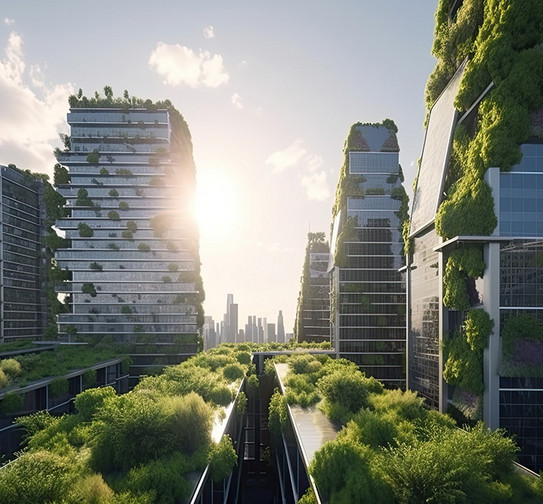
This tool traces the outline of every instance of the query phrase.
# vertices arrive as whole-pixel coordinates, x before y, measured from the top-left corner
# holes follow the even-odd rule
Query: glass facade
[[[402,191],[397,148],[395,152],[349,151],[349,174],[363,175],[359,186],[365,196],[347,196],[346,205],[338,232],[348,222],[355,222],[354,233],[342,243],[346,256],[340,265],[336,264],[332,271],[332,319],[333,341],[339,356],[354,361],[367,375],[380,379],[388,388],[405,387],[405,357],[406,339],[405,280],[403,274],[397,271],[405,264],[402,256],[403,242],[400,230],[402,222],[400,215],[401,198],[397,194]],[[389,136],[389,131],[384,127],[358,126],[363,138],[370,147],[381,147]]]
[[[70,299],[70,312],[59,315],[59,335],[66,337],[75,334],[79,336],[112,335],[119,340],[137,340],[140,336],[151,337],[154,342],[171,342],[180,337],[198,334],[197,311],[201,301],[197,234],[191,207],[194,190],[194,168],[189,139],[178,138],[173,134],[168,110],[74,109],[67,115],[71,130],[71,150],[60,155],[59,159],[69,170],[70,180],[68,184],[60,186],[59,191],[66,198],[70,216],[56,223],[71,241],[71,248],[56,251],[56,259],[60,267],[71,272],[71,280],[61,289]]]
[[[1,237],[0,241],[1,257],[1,292],[0,342],[8,342],[24,338],[37,339],[42,337],[46,323],[46,298],[44,293],[45,269],[41,253],[44,230],[44,218],[43,183],[11,167],[1,166]]]

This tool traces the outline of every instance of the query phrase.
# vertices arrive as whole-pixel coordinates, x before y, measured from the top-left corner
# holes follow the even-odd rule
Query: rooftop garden
[[[489,503],[538,503],[543,496],[543,486],[540,479],[528,480],[512,469],[518,447],[502,430],[491,432],[480,423],[470,428],[458,429],[450,417],[425,408],[423,400],[416,393],[397,390],[387,390],[375,379],[365,377],[351,361],[330,359],[327,355],[313,356],[306,354],[289,357],[282,356],[275,359],[289,363],[289,371],[285,380],[286,394],[283,398],[276,390],[270,403],[270,429],[276,435],[288,418],[286,406],[297,404],[305,408],[315,405],[336,424],[339,432],[335,440],[327,442],[316,453],[310,464],[309,470],[321,495],[329,504],[348,503],[393,503],[404,504],[425,502],[448,503],[482,502]],[[308,504],[316,502],[309,493],[300,501]],[[267,364],[268,372],[272,372],[273,362]]]
[[[0,471],[0,502],[7,504],[24,502],[29,504],[46,502],[120,504],[183,503],[192,491],[187,474],[202,471],[209,464],[212,477],[219,481],[230,473],[237,460],[231,440],[227,437],[216,441],[211,438],[215,420],[224,417],[223,408],[233,401],[242,379],[253,372],[249,347],[220,347],[192,358],[180,365],[168,367],[162,375],[145,377],[131,392],[118,397],[111,387],[85,390],[75,398],[75,413],[58,417],[42,411],[16,420],[26,430],[25,447],[20,456]]]

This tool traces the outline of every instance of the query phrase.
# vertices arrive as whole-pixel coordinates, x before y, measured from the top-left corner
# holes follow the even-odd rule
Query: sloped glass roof
[[[454,106],[454,100],[457,95],[466,64],[465,61],[455,73],[431,110],[423,148],[421,164],[419,169],[417,183],[414,194],[411,217],[410,235],[434,220],[441,198],[442,191],[449,159],[451,144],[458,113]]]

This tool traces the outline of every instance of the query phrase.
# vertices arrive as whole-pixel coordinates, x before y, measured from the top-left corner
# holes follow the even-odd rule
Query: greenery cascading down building
[[[329,246],[325,239],[325,235],[322,231],[317,233],[308,233],[308,242],[304,262],[294,330],[294,336],[297,342],[305,341],[318,343],[330,341],[330,286],[327,272],[329,260]]]
[[[111,88],[105,86],[105,97],[86,98],[82,93],[70,97],[70,135],[65,138],[65,151],[56,151],[60,167],[56,170],[55,182],[66,203],[67,215],[57,220],[57,227],[64,232],[71,246],[58,248],[55,255],[57,266],[68,273],[61,289],[68,297],[68,312],[58,314],[59,335],[64,338],[112,335],[115,340],[145,343],[195,343],[203,323],[202,303],[204,295],[200,271],[198,234],[192,211],[195,183],[195,172],[190,134],[186,122],[169,101],[155,103],[132,98],[125,91],[124,98],[114,98]]]
[[[410,233],[414,248],[410,263],[415,267],[409,274],[412,291],[410,333],[410,385],[443,411],[452,403],[467,418],[483,418],[492,427],[513,425],[513,415],[505,414],[510,398],[504,391],[528,386],[523,378],[541,376],[543,343],[541,335],[543,296],[537,280],[541,274],[542,207],[537,206],[542,194],[541,109],[543,105],[543,4],[535,0],[465,0],[461,2],[440,0],[436,14],[435,38],[432,51],[438,61],[426,87],[427,135],[415,188]],[[431,277],[442,281],[442,296],[436,286],[428,288]],[[532,380],[529,389],[543,389],[543,384]],[[443,368],[439,368],[440,340],[443,347]],[[448,391],[440,382],[441,377],[453,388]],[[531,459],[531,467],[538,467],[542,460]],[[510,331],[510,324],[523,329]],[[413,299],[418,291],[420,300]]]

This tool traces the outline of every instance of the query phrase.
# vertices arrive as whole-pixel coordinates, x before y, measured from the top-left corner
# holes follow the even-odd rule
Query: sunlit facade
[[[404,264],[402,253],[403,249],[401,206],[406,204],[399,161],[399,149],[395,132],[382,125],[357,125],[354,132],[358,137],[358,149],[348,148],[348,171],[344,176],[356,182],[343,185],[345,193],[345,203],[335,217],[331,248],[331,317],[332,343],[340,357],[352,360],[369,376],[375,377],[391,388],[400,387],[405,389],[405,282],[403,274],[398,271]]]
[[[38,339],[42,337],[46,324],[46,295],[44,291],[46,270],[45,259],[42,253],[42,241],[45,231],[44,187],[42,181],[10,166],[0,166],[1,173],[0,180],[2,199],[0,207],[0,249],[1,253],[0,274],[0,343],[15,341],[23,339]]]
[[[57,226],[71,242],[71,248],[57,250],[56,257],[59,267],[71,271],[71,277],[62,290],[69,298],[70,311],[58,316],[59,335],[63,339],[109,335],[120,341],[177,343],[191,341],[198,335],[203,319],[200,309],[203,296],[199,270],[198,237],[193,217],[194,173],[190,137],[187,130],[174,125],[170,111],[139,108],[72,108],[67,116],[70,127],[70,148],[59,155],[59,161],[68,168],[69,179],[57,189],[66,199],[69,216],[57,222]]]

